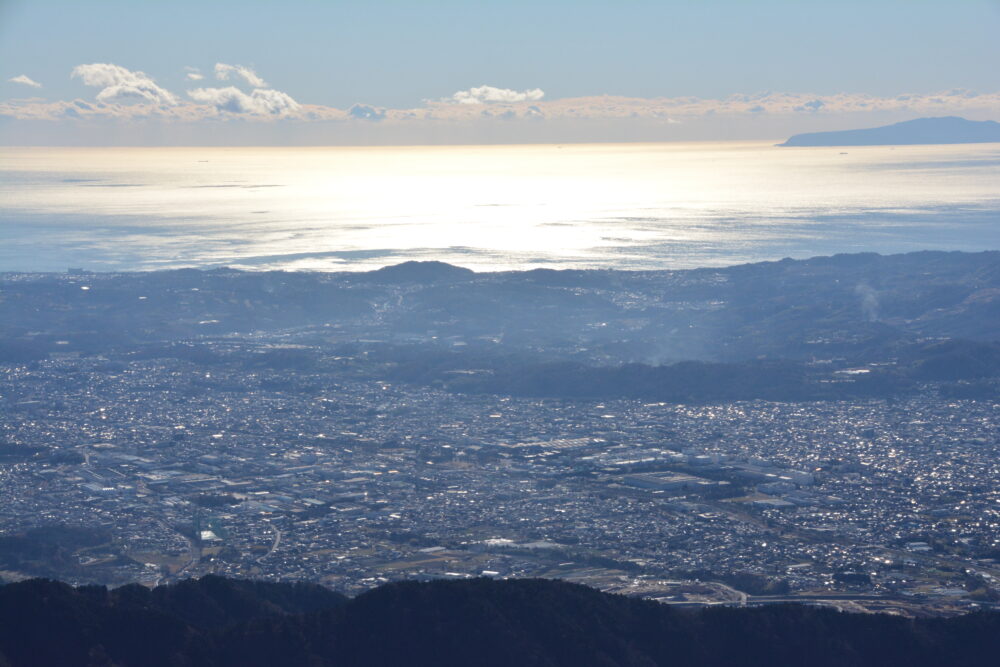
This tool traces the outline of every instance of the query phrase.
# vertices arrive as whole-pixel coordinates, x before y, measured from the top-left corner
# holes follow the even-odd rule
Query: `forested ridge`
[[[529,666],[780,665],[847,666],[993,665],[1000,650],[1000,614],[982,612],[955,618],[907,619],[886,615],[851,614],[802,605],[780,605],[751,609],[717,608],[683,611],[651,601],[606,594],[577,584],[543,579],[438,581],[390,583],[349,600],[319,585],[242,581],[210,576],[150,590],[134,584],[113,590],[95,586],[73,587],[59,582],[36,579],[0,586],[0,665],[7,667],[50,665],[138,666],[377,665],[510,665]]]

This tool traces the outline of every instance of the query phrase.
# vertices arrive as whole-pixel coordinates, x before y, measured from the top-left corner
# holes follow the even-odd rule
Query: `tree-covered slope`
[[[979,613],[957,618],[911,620],[885,615],[857,615],[798,605],[745,609],[676,610],[654,602],[605,594],[577,584],[540,579],[412,582],[388,584],[348,601],[318,586],[235,581],[210,577],[148,591],[135,586],[109,591],[101,587],[73,587],[42,579],[0,586],[0,665],[238,666],[299,665],[571,666],[744,665],[843,667],[906,665],[993,665],[1000,648],[1000,613]]]

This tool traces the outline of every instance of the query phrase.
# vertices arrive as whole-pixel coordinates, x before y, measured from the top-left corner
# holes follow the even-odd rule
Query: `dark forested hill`
[[[654,602],[605,594],[580,585],[548,580],[488,580],[410,582],[385,585],[349,601],[318,586],[247,582],[208,577],[150,591],[134,585],[110,591],[102,587],[73,588],[55,581],[34,580],[0,586],[0,665],[7,667],[58,665],[179,666],[349,665],[598,666],[772,665],[851,666],[993,665],[1000,648],[1000,614],[979,613],[957,618],[910,620],[884,615],[857,615],[791,604],[754,609],[675,610]]]

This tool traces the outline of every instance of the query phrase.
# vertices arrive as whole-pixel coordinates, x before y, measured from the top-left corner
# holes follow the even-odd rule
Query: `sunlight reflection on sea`
[[[544,266],[558,268],[685,268],[859,251],[898,252],[921,249],[975,250],[1000,248],[1000,145],[821,148],[777,148],[768,143],[697,143],[363,148],[258,148],[5,149],[0,155],[0,271],[63,270],[70,266],[96,270],[229,266],[249,269],[364,270],[411,259],[438,259],[480,270],[508,270]]]

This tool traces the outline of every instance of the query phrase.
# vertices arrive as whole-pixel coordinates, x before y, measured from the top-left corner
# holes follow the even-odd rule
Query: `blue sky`
[[[102,88],[70,73],[80,64],[112,64],[147,76],[184,106],[214,100],[216,116],[236,117],[231,96],[225,104],[206,93],[198,101],[186,93],[193,87],[228,88],[237,80],[214,77],[216,62],[248,67],[272,89],[301,105],[346,110],[358,105],[376,112],[347,114],[347,120],[382,121],[386,126],[433,101],[452,98],[457,92],[484,85],[510,91],[544,90],[543,103],[511,108],[507,119],[553,119],[561,113],[551,105],[560,100],[614,96],[632,99],[689,98],[724,100],[735,94],[801,95],[785,107],[763,104],[758,116],[818,98],[831,127],[850,123],[831,96],[867,96],[882,99],[907,94],[925,97],[962,88],[962,95],[987,95],[974,103],[960,101],[954,112],[973,117],[1000,117],[992,95],[1000,92],[1000,6],[999,1],[743,2],[600,2],[539,0],[535,2],[337,2],[313,0],[252,2],[1,0],[0,5],[0,92],[1,140],[11,142],[12,125],[33,137],[72,137],[74,131],[51,105],[43,112],[14,100],[35,97],[34,105],[94,99]],[[688,117],[667,107],[638,112],[663,121],[662,131],[681,132]],[[822,127],[814,113],[784,124],[795,129]],[[886,118],[904,117],[906,110],[870,104]],[[283,106],[274,116],[301,121],[302,111]],[[319,124],[337,121],[336,114],[318,111],[309,116]],[[696,134],[679,138],[712,138],[701,116]],[[575,113],[608,120],[593,105]],[[186,124],[205,122],[185,106]],[[204,78],[195,83],[185,68],[197,68]],[[128,123],[153,121],[130,111]],[[757,133],[771,131],[769,123],[758,123]],[[254,87],[245,80],[240,90],[249,95]],[[197,141],[199,133],[189,124],[188,135]],[[439,121],[450,113],[440,108],[435,116]],[[13,81],[21,76],[42,86]],[[709,113],[729,113],[724,105]],[[917,104],[910,117],[926,110]],[[467,113],[455,122],[471,122]]]

